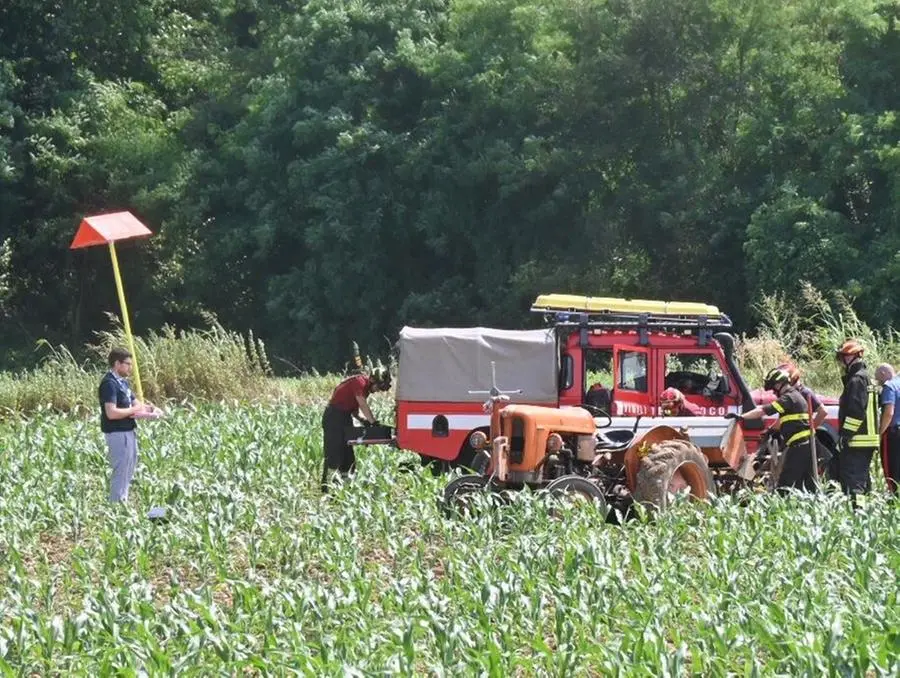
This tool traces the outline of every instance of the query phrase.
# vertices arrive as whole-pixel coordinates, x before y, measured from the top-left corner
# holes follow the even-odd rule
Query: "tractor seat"
[[[607,431],[598,431],[596,435],[598,443],[597,448],[606,450],[611,449],[621,449],[629,446],[635,437],[635,433],[631,430],[625,429],[615,429]]]

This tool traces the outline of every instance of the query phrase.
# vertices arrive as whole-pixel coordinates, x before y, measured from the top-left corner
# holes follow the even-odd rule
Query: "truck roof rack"
[[[545,321],[558,327],[564,326],[587,328],[636,329],[644,335],[648,329],[667,330],[689,330],[700,335],[701,343],[705,343],[714,331],[732,328],[732,320],[715,306],[692,302],[673,302],[605,297],[594,297],[564,294],[547,294],[538,296],[532,305],[531,312],[543,313]]]

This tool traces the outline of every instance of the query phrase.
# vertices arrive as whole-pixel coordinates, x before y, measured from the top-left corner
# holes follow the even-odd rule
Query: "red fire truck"
[[[611,429],[629,429],[641,433],[661,423],[687,428],[692,442],[702,448],[718,444],[729,423],[724,414],[748,410],[775,397],[760,389],[750,391],[735,362],[731,320],[714,306],[698,303],[653,301],[552,294],[538,296],[530,310],[544,317],[546,328],[536,330],[501,330],[481,327],[428,329],[404,327],[400,334],[393,445],[432,460],[470,467],[476,454],[467,441],[475,430],[488,431],[490,415],[484,411],[485,392],[491,388],[493,362],[499,388],[521,391],[510,396],[510,401],[556,407],[583,406]],[[668,387],[678,388],[700,410],[700,416],[662,418],[658,397]],[[836,446],[837,398],[819,396],[828,411],[828,419],[817,431],[817,442],[833,451]],[[748,452],[754,452],[764,429],[773,419],[743,423]]]

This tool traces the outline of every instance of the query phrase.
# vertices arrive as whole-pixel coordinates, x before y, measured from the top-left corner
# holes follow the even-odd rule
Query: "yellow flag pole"
[[[135,350],[123,286],[114,242],[110,241],[109,246],[115,281],[122,313],[128,346],[132,356],[133,369],[138,399],[143,402],[143,392],[139,372],[137,354]]]

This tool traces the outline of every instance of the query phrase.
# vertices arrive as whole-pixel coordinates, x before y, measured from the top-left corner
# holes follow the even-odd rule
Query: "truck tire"
[[[652,446],[648,455],[642,461],[637,475],[634,500],[652,510],[664,510],[670,503],[670,493],[689,486],[693,498],[703,500],[716,494],[714,480],[706,458],[697,446],[685,440],[666,440]]]

